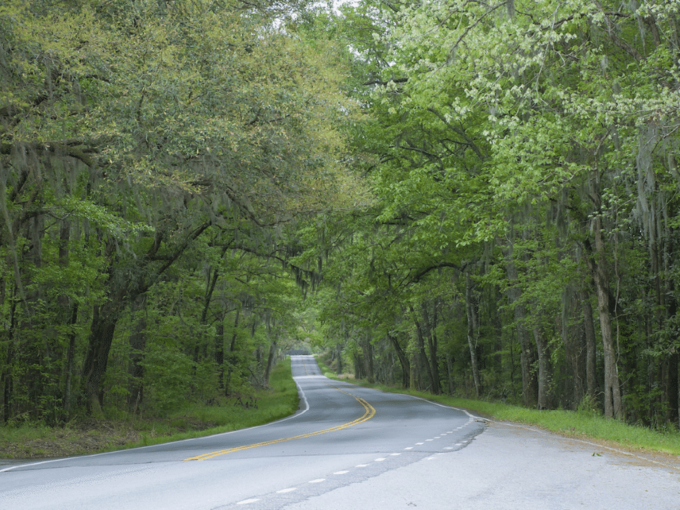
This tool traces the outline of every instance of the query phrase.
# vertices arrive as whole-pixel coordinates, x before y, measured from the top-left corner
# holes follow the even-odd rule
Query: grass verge
[[[438,395],[377,384],[371,384],[365,381],[349,378],[342,381],[388,392],[407,394],[455,407],[463,408],[497,420],[534,425],[544,429],[570,437],[582,439],[592,439],[613,443],[625,449],[636,451],[645,450],[680,456],[680,433],[676,431],[661,432],[638,426],[628,424],[615,420],[607,420],[597,411],[567,411],[563,410],[541,411],[495,402],[456,398],[444,395]],[[320,367],[325,365],[319,361]]]
[[[316,356],[315,355],[316,361],[323,375],[330,379],[336,380],[340,380],[340,378],[322,361],[321,361],[320,357]]]
[[[272,370],[269,389],[256,391],[257,408],[244,408],[229,400],[224,405],[212,406],[196,404],[163,418],[123,421],[102,421],[88,420],[62,428],[53,428],[42,426],[0,427],[0,458],[19,459],[50,458],[118,450],[216,434],[264,424],[293,414],[298,406],[297,388],[292,378],[290,360],[280,363]]]

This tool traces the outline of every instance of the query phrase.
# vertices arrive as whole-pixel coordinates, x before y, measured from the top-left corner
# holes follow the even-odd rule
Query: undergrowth
[[[676,455],[680,455],[680,433],[673,430],[664,432],[605,418],[597,411],[591,409],[587,406],[583,406],[577,411],[558,410],[542,411],[496,402],[457,398],[446,395],[434,395],[429,393],[404,389],[380,384],[371,384],[366,381],[343,377],[342,381],[388,392],[407,394],[455,407],[459,407],[480,413],[496,420],[535,425],[547,430],[574,437],[595,439],[614,442],[629,449],[642,449]],[[332,379],[339,379],[318,357],[317,361],[324,375]]]
[[[162,418],[149,418],[133,420],[90,420],[72,423],[62,428],[53,428],[38,424],[24,424],[20,426],[0,426],[0,458],[32,458],[55,457],[101,452],[151,445],[221,433],[264,424],[294,414],[298,405],[297,388],[292,378],[290,360],[280,363],[272,370],[269,389],[255,391],[253,395],[257,403],[257,408],[238,405],[231,399],[224,405],[195,404]]]

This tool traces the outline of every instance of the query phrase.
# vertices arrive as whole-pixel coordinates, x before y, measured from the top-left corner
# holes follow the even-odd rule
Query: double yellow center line
[[[218,456],[249,449],[300,439],[311,437],[331,432],[339,431],[359,424],[368,421],[375,415],[376,411],[368,402],[361,398],[346,392],[335,387],[331,386],[335,389],[353,397],[364,407],[365,412],[361,417],[349,422],[333,427],[309,433],[286,438],[283,438],[247,445],[211,452],[185,459],[185,461],[197,460],[201,461],[210,459]]]

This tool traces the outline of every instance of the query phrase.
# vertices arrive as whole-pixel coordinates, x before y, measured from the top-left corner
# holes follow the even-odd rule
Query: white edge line
[[[429,400],[419,397],[411,395],[407,395],[407,396],[424,401],[433,405],[448,409],[452,409],[457,410],[463,412],[468,415],[472,419],[485,419],[478,416],[474,416],[465,409],[459,408],[453,406],[449,406],[433,402]],[[487,420],[490,421],[492,420]]]
[[[309,404],[305,394],[298,382],[293,378],[299,392],[302,396],[305,403],[305,409],[302,411],[291,416],[262,425],[232,431],[194,438],[192,438],[157,444],[107,452],[48,460],[34,463],[24,464],[20,464],[0,470],[0,473],[7,472],[15,469],[35,466],[44,464],[77,459],[113,454],[119,454],[127,452],[179,443],[184,442],[231,434],[256,429],[283,422],[301,416],[309,410]]]
[[[464,409],[441,404],[416,396],[406,394],[402,394],[443,408],[461,411],[468,415],[472,419],[482,419],[488,422],[495,422],[514,427],[523,428],[529,430],[546,434],[551,432],[510,423],[508,422],[498,422],[498,421],[473,415]],[[678,470],[678,468],[674,466],[640,456],[630,452],[590,442],[585,440],[567,436],[567,438],[573,440],[590,445],[603,448],[630,456],[656,464]],[[348,383],[344,383],[350,386],[355,386]],[[0,473],[4,471],[0,469]],[[6,470],[13,469],[14,468],[10,468]]]
[[[431,404],[439,407],[461,411],[468,415],[472,419],[482,419],[488,422],[494,422],[543,433],[551,433],[544,430],[531,428],[506,422],[498,422],[498,421],[473,415],[464,409],[437,403],[431,401],[420,397],[406,394],[402,394]],[[567,438],[573,440],[590,445],[595,446],[613,451],[637,458],[646,461],[656,464],[674,469],[679,470],[677,467],[666,464],[622,450],[594,443],[581,439],[566,436]]]

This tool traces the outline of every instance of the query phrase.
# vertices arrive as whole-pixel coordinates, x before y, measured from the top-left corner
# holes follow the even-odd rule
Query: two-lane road
[[[323,378],[312,356],[292,356],[292,369],[301,395],[301,409],[291,417],[264,426],[202,438],[116,452],[15,466],[0,471],[0,509],[189,509],[247,508],[269,509],[307,502],[345,487],[352,487],[391,471],[464,448],[486,427],[484,423],[465,412],[403,395],[383,393]]]

